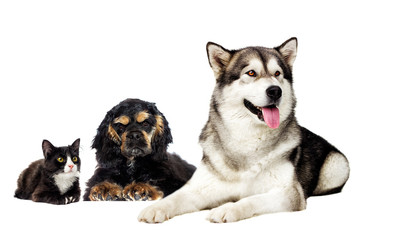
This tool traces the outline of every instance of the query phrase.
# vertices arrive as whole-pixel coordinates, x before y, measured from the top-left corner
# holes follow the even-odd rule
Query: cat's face
[[[48,140],[44,140],[42,146],[45,159],[45,169],[50,172],[57,173],[55,174],[62,173],[75,173],[80,170],[81,163],[79,155],[79,149],[80,139],[77,139],[73,144],[66,147],[54,147]]]

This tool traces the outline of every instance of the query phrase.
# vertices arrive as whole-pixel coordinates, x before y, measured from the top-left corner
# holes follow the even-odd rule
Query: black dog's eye
[[[256,77],[256,72],[253,70],[249,70],[251,71],[246,72],[247,75],[252,77]]]
[[[118,131],[124,131],[125,130],[125,126],[123,124],[119,123],[118,123],[116,127],[117,127]]]
[[[276,76],[276,77],[280,75],[280,72],[278,71],[276,71],[274,75]]]
[[[147,127],[149,126],[149,123],[145,121],[142,123],[142,126]]]

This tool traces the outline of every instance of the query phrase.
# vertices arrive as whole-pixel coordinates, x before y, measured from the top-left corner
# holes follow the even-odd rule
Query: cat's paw
[[[144,183],[137,183],[133,182],[125,187],[123,191],[123,196],[125,200],[130,201],[138,201],[153,200],[157,200],[162,198],[163,196],[163,192],[159,190],[154,186]]]
[[[89,199],[92,201],[119,201],[123,200],[122,189],[122,187],[114,183],[106,182],[107,181],[100,183],[91,188]]]
[[[68,204],[73,203],[78,201],[79,200],[72,196],[68,196],[64,198],[64,204]]]

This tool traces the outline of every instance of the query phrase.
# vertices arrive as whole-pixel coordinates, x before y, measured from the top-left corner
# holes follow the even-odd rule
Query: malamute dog
[[[150,223],[160,223],[177,215],[211,208],[208,218],[211,222],[232,222],[267,213],[302,210],[306,208],[306,200],[309,196],[336,193],[341,191],[349,176],[349,163],[344,155],[325,140],[299,125],[294,112],[296,101],[292,85],[293,81],[292,70],[297,50],[297,38],[292,38],[275,48],[251,47],[238,50],[228,50],[214,43],[207,43],[208,58],[216,79],[216,84],[211,101],[209,119],[202,131],[200,138],[200,143],[203,149],[203,158],[199,167],[187,184],[169,196],[145,209],[139,214],[139,220]]]

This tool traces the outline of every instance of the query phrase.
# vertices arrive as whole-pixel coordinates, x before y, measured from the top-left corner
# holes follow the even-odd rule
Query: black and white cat
[[[73,144],[66,147],[55,147],[47,140],[43,140],[42,146],[44,157],[45,158],[31,163],[20,175],[17,183],[18,187],[14,194],[16,198],[32,200],[36,202],[42,202],[54,204],[66,204],[79,201],[81,193],[79,183],[80,168],[81,164],[79,156],[79,151],[80,139],[76,139]]]

